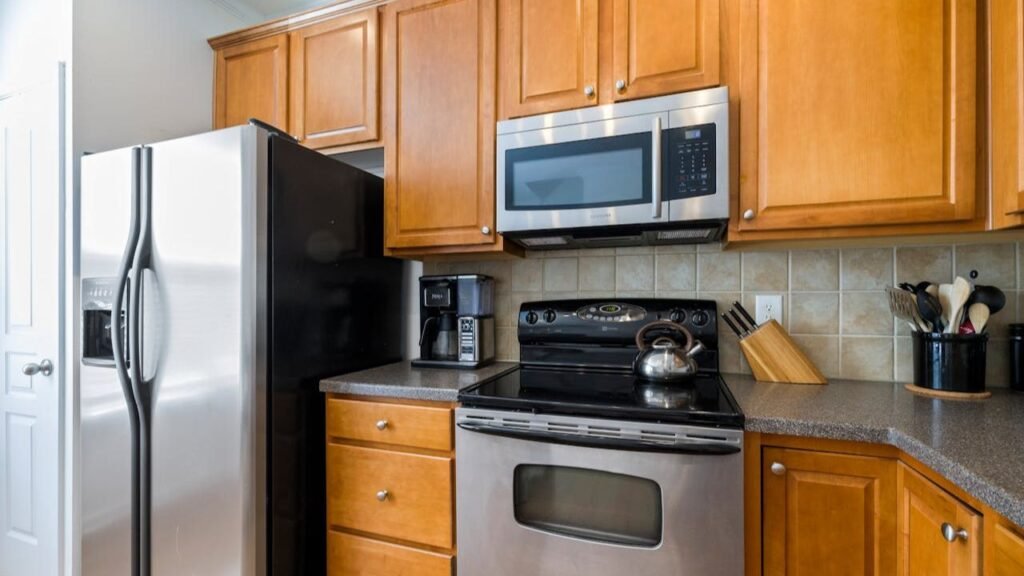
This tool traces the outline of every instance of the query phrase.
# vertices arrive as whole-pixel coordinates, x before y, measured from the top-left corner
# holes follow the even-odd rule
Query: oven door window
[[[511,149],[506,151],[505,164],[505,210],[579,209],[648,204],[652,202],[651,177],[651,133],[645,132]]]
[[[662,494],[659,485],[650,479],[591,469],[545,465],[517,465],[514,471],[514,513],[516,521],[521,525],[546,532],[592,541],[639,547],[657,547],[662,539]]]

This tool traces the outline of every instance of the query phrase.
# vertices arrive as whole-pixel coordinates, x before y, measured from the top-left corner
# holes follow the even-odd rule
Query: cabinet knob
[[[385,419],[381,419],[376,422],[376,428],[381,431],[385,430],[389,426],[389,422]]]
[[[626,87],[626,83],[625,81],[620,79],[620,80],[616,81],[615,86],[616,90],[620,92],[624,91]]]
[[[386,490],[381,490],[376,493],[376,496],[377,500],[383,502],[388,499],[389,495],[389,494],[388,490],[384,489]]]
[[[743,219],[748,221],[753,220],[755,216],[755,212],[751,209],[747,209],[742,215]]]
[[[583,90],[584,94],[588,97],[592,97],[595,93],[595,89],[593,85],[586,85]]]
[[[958,529],[954,528],[950,523],[943,523],[940,528],[942,536],[946,541],[952,543],[959,539],[963,541],[968,541],[968,532],[964,528]]]
[[[490,227],[488,226],[482,226],[481,229],[481,233],[485,235],[490,235],[491,231]]]
[[[773,462],[770,467],[771,472],[775,475],[780,476],[784,475],[786,471],[786,467],[782,463],[778,462]]]

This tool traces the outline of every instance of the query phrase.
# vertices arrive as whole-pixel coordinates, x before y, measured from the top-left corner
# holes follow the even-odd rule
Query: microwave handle
[[[661,144],[662,124],[660,115],[653,118],[652,135],[652,173],[651,177],[652,191],[652,219],[661,219],[662,206],[661,167]]]

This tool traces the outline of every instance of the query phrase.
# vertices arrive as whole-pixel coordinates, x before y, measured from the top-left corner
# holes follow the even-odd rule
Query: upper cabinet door
[[[976,106],[978,6],[976,0],[860,0],[855,2],[740,0],[740,199],[738,213],[740,230],[815,229],[846,226],[960,221],[976,218]]]
[[[932,576],[981,576],[981,560],[982,518],[944,490],[900,462],[898,473],[899,494],[898,499],[898,519],[899,531],[898,552],[899,576],[927,575]]]
[[[215,89],[215,110],[214,125],[215,129],[244,124],[251,118],[256,118],[288,132],[287,95],[288,39],[286,34],[280,34],[224,48],[216,52]]]
[[[505,118],[525,116],[594,105],[598,103],[598,0],[501,0],[501,64],[502,114]]]
[[[613,93],[616,100],[639,98],[685,91],[719,84],[719,0],[614,0],[613,29]]]
[[[495,153],[496,9],[494,0],[399,0],[384,7],[383,100],[386,174],[385,181],[385,240],[387,248],[401,248],[491,244],[495,243],[494,222],[495,184],[494,171]]]
[[[992,188],[992,228],[1001,228],[1024,224],[1020,214],[1024,209],[1024,6],[1018,1],[998,0],[989,3],[990,10],[991,120]]]
[[[334,18],[325,22],[295,31],[290,34],[291,52],[291,133],[310,148],[323,148],[372,141],[378,139],[378,13],[376,7]]]

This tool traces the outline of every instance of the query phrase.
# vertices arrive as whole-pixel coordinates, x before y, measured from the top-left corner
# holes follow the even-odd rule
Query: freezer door
[[[83,337],[83,350],[79,350],[79,400],[81,531],[81,576],[130,575],[131,559],[131,435],[127,405],[112,360],[104,361],[110,348],[102,345],[102,335],[94,334],[93,341],[101,343],[98,350],[89,350]],[[106,287],[116,274],[128,238],[132,185],[132,149],[125,149],[83,157],[81,163],[81,207],[80,273],[83,289],[75,313],[95,314],[108,307],[113,296]],[[104,330],[108,324],[103,324],[97,330]],[[99,357],[90,360],[83,356]],[[92,332],[84,323],[85,331]]]
[[[266,280],[266,236],[255,231],[266,230],[266,133],[252,126],[244,126],[152,145],[151,200],[152,262],[143,284],[143,372],[151,382],[152,574],[158,576],[263,575],[265,559],[264,501],[265,453],[264,407],[266,322],[264,309]]]

